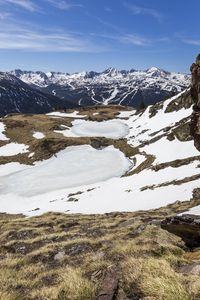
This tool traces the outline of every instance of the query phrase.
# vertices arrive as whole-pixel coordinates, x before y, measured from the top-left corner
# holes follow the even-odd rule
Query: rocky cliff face
[[[192,115],[191,122],[191,134],[194,139],[194,144],[198,151],[199,150],[200,152],[200,112],[194,111]]]
[[[196,63],[193,63],[190,69],[191,69],[192,76],[191,93],[192,98],[194,103],[193,110],[193,112],[191,120],[191,134],[194,139],[194,144],[196,148],[200,151],[200,55],[198,55],[196,59]]]

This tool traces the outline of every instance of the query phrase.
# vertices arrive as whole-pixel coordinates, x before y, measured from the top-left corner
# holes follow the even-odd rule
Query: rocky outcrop
[[[161,222],[161,227],[169,232],[174,234],[182,238],[186,245],[187,246],[192,249],[192,248],[199,247],[200,245],[200,216],[195,215],[185,214],[186,215],[170,217]]]
[[[192,115],[191,122],[190,132],[192,137],[193,137],[194,141],[194,146],[198,149],[196,150],[200,151],[200,110],[199,112],[194,110]]]
[[[193,108],[193,112],[191,120],[191,134],[194,139],[194,144],[196,148],[200,151],[200,54],[199,54],[196,59],[196,63],[193,63],[190,69],[192,74],[191,90],[191,94],[194,104]]]

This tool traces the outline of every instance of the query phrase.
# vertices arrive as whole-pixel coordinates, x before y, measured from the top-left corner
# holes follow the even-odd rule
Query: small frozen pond
[[[111,120],[100,122],[90,121],[80,120],[76,120],[72,122],[73,126],[69,129],[68,129],[61,131],[55,131],[61,133],[65,136],[68,137],[103,137],[115,139],[119,139],[124,137],[129,134],[129,128],[126,124],[119,120]]]
[[[0,177],[0,190],[1,200],[6,194],[10,194],[13,200],[13,195],[16,195],[24,197],[29,197],[61,189],[89,184],[104,181],[113,177],[119,177],[129,170],[132,165],[130,161],[124,156],[124,154],[112,146],[105,148],[102,150],[97,150],[88,145],[81,146],[72,146],[58,153],[57,157],[53,157],[43,162],[37,163],[37,165],[24,170],[19,171],[9,175]]]

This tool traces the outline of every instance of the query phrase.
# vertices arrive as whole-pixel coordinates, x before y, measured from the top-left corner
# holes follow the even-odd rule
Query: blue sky
[[[145,69],[152,66],[156,66],[172,71],[189,72],[189,66],[200,51],[200,32],[198,24],[199,20],[200,0],[169,0],[165,1],[159,0],[32,0],[0,0],[0,70],[9,70],[17,68],[31,70],[75,72],[92,70],[101,71],[111,66],[120,69]]]

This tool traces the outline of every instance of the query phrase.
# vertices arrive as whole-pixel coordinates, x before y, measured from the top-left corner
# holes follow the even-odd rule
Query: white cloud
[[[30,0],[6,0],[7,3],[4,3],[6,2],[1,0],[0,3],[1,4],[12,4],[18,6],[27,10],[33,12],[38,10],[38,6],[33,2]]]
[[[163,15],[161,13],[154,9],[135,5],[134,4],[130,4],[125,2],[124,5],[133,13],[131,14],[138,15],[148,15],[152,17],[158,21],[161,22],[163,19]]]

